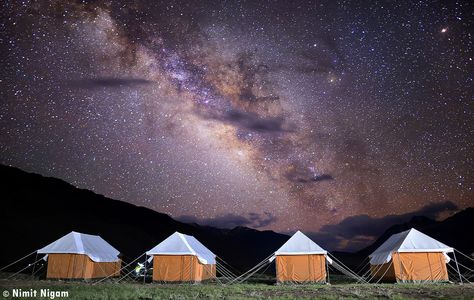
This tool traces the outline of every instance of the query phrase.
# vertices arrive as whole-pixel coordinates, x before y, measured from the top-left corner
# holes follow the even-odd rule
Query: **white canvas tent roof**
[[[42,254],[64,253],[71,254],[83,254],[88,256],[92,260],[96,262],[114,262],[118,261],[120,252],[99,236],[80,233],[72,231],[71,233],[67,234],[54,242],[38,250],[37,253]]]
[[[176,232],[167,238],[162,242],[150,250],[145,253],[150,256],[157,255],[194,255],[198,257],[199,261],[203,264],[216,264],[215,256],[217,256],[213,253],[195,238],[192,236],[187,235],[177,232]]]
[[[322,248],[308,237],[300,231],[297,231],[292,237],[275,252],[273,257],[270,260],[272,261],[276,256],[281,255],[302,255],[317,254],[321,254],[325,255],[329,263],[332,263],[332,261],[327,255],[327,251]]]
[[[371,265],[375,265],[387,263],[391,260],[393,252],[443,252],[448,262],[449,262],[449,256],[445,253],[453,252],[453,248],[446,245],[413,228],[412,229],[393,235],[388,239],[371,254],[369,256]]]

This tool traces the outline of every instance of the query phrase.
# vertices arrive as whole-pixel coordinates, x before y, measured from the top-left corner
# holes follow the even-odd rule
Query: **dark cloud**
[[[238,215],[230,213],[212,218],[201,219],[194,216],[186,215],[175,218],[181,222],[190,223],[196,223],[202,225],[211,226],[219,228],[227,228],[231,229],[238,226],[244,226],[254,228],[259,228],[267,226],[276,222],[277,218],[272,214],[268,212],[264,212],[263,214],[253,213],[249,213],[246,215]]]
[[[295,60],[290,64],[286,64],[272,65],[271,70],[274,71],[278,71],[282,70],[285,71],[289,70],[307,74],[322,74],[337,73],[344,61],[344,57],[340,51],[336,41],[336,37],[330,36],[318,36],[313,47],[298,52]]]
[[[453,211],[457,210],[458,208],[453,202],[447,201],[446,202],[436,203],[427,205],[416,211],[398,215],[389,215],[378,218],[371,217],[367,215],[360,215],[348,217],[338,224],[324,225],[320,231],[337,234],[346,238],[349,238],[357,235],[361,235],[377,237],[385,231],[389,227],[395,224],[399,224],[407,221],[416,216],[424,216],[433,219],[437,219],[441,213]]]
[[[281,116],[275,117],[262,117],[255,113],[251,112],[247,112],[240,110],[234,109],[220,114],[213,112],[199,113],[202,117],[210,119],[219,121],[225,123],[230,124],[240,129],[244,129],[244,130],[262,133],[280,133],[291,132],[295,129],[291,126],[285,123],[285,119]]]
[[[223,119],[229,122],[254,131],[263,132],[282,132],[287,131],[284,127],[284,119],[281,117],[263,118],[254,113],[245,112],[237,110],[232,110],[223,115]]]
[[[320,52],[310,51],[301,52],[301,57],[304,61],[300,64],[295,65],[295,70],[302,73],[329,73],[335,70],[336,66],[334,59],[326,55],[322,55]]]
[[[371,217],[367,215],[359,215],[349,217],[336,224],[331,224],[323,226],[319,232],[309,234],[317,241],[321,241],[328,249],[345,250],[356,250],[369,245],[371,243],[390,227],[397,224],[402,224],[408,221],[415,216],[424,216],[433,219],[437,219],[447,213],[455,212],[459,209],[457,205],[450,201],[445,201],[424,206],[420,209],[412,212],[398,215],[389,215],[378,218]]]
[[[325,181],[330,180],[334,180],[334,179],[331,175],[327,174],[320,174],[322,175],[318,175],[312,178],[312,181],[315,182]]]
[[[326,47],[329,51],[333,55],[339,60],[343,61],[344,57],[339,48],[339,46],[337,42],[338,37],[331,35],[318,35],[318,40],[322,43],[324,47]]]
[[[329,174],[320,174],[314,171],[309,168],[304,168],[306,167],[292,165],[284,174],[284,177],[289,181],[295,183],[308,183],[325,181],[329,181],[335,179]]]
[[[148,80],[140,78],[125,78],[103,77],[97,78],[88,78],[76,80],[72,80],[68,82],[70,86],[78,88],[89,89],[102,88],[100,87],[114,88],[127,87],[143,85],[151,84],[153,82]]]

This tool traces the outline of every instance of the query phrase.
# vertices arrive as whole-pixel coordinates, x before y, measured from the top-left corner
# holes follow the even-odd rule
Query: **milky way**
[[[459,208],[473,205],[473,157],[474,149],[472,4],[467,1],[372,2],[346,1],[247,1],[228,2],[158,1],[6,2],[2,10],[1,37],[2,61],[0,119],[0,163],[59,178],[110,197],[149,207],[182,219],[225,226],[231,224],[286,231],[303,230],[318,231],[322,226],[336,224],[351,216],[366,215],[376,219],[391,214],[407,214],[427,206],[448,202]]]

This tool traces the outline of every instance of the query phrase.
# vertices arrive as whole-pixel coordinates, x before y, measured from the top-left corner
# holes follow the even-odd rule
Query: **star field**
[[[411,212],[429,204],[451,201],[461,208],[474,205],[473,29],[473,5],[468,1],[241,1],[222,2],[202,1],[52,1],[48,2],[8,1],[3,4],[1,23],[0,163],[63,179],[79,187],[176,216],[192,216],[198,219],[220,218],[229,214],[264,218],[254,226],[282,231],[306,230],[316,231],[325,224],[335,224],[351,216],[365,214],[375,217]]]

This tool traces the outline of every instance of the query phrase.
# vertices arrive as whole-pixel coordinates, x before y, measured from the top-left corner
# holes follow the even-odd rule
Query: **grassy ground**
[[[306,285],[279,285],[257,284],[242,284],[227,286],[212,284],[174,284],[169,285],[157,284],[121,283],[117,284],[111,283],[100,283],[94,286],[90,283],[78,282],[11,280],[0,280],[0,292],[8,292],[11,296],[14,289],[21,289],[25,291],[35,290],[46,289],[53,291],[69,291],[69,299],[177,299],[299,299],[474,299],[474,284],[461,285],[453,284],[379,284],[375,285],[363,284]]]

